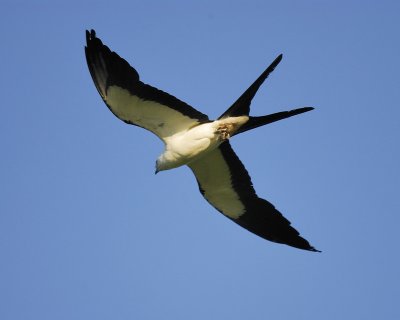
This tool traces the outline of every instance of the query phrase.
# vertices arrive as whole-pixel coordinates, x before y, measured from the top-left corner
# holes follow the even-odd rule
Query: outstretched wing
[[[253,187],[251,179],[247,171],[233,150],[228,142],[224,142],[218,148],[196,161],[188,165],[195,175],[198,182],[200,191],[206,200],[220,212],[241,226],[250,231],[263,238],[274,242],[281,243],[298,248],[311,251],[318,251],[308,243],[309,242],[300,236],[298,231],[291,226],[289,221],[269,202],[257,196]]]
[[[113,114],[126,123],[139,126],[151,131],[163,140],[167,137],[202,123],[210,121],[207,116],[192,107],[169,94],[144,83],[139,80],[139,73],[117,54],[104,45],[100,39],[96,37],[95,30],[86,31],[86,38],[87,44],[85,51],[88,66],[92,77],[98,91],[106,104]]]

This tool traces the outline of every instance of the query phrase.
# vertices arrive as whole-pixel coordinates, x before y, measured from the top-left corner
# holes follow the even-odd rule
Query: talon
[[[232,125],[230,124],[224,124],[217,128],[216,133],[220,134],[219,135],[219,139],[220,141],[224,141],[229,139],[231,135],[230,134],[230,130],[232,130]]]

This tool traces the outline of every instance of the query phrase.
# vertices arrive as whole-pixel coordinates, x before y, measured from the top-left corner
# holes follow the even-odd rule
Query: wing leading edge
[[[184,102],[165,92],[151,86],[140,81],[138,72],[130,66],[128,62],[112,51],[97,38],[94,30],[86,31],[86,38],[87,44],[85,48],[85,52],[88,66],[95,85],[103,100],[114,115],[126,123],[142,127],[152,132],[158,136],[163,140],[168,137],[178,132],[186,130],[198,124],[208,122],[208,116],[198,111]]]
[[[301,249],[312,251],[319,251],[310,245],[308,241],[301,237],[298,231],[292,227],[290,222],[269,202],[257,196],[252,184],[250,176],[242,163],[233,150],[228,142],[224,142],[218,148],[196,161],[188,165],[191,169],[196,177],[200,191],[205,199],[220,212],[244,228],[267,240],[284,244]]]

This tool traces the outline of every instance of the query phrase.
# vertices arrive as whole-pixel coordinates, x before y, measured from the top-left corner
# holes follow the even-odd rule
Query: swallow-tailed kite
[[[288,220],[269,202],[257,196],[249,174],[231,147],[229,140],[232,136],[260,126],[313,110],[310,106],[259,117],[249,116],[251,102],[260,86],[282,59],[282,55],[278,56],[250,87],[241,95],[237,101],[216,120],[209,120],[208,116],[198,111],[184,102],[169,94],[140,81],[138,72],[116,53],[110,50],[96,35],[95,30],[86,31],[86,42],[85,52],[89,70],[99,94],[112,113],[124,122],[144,128],[154,133],[165,143],[165,149],[156,162],[156,172],[186,165],[192,170],[197,180],[200,191],[204,198],[221,213],[244,228],[267,240],[311,251],[318,251],[293,228]]]

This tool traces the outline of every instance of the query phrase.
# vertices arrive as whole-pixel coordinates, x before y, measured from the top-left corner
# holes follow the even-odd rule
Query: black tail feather
[[[246,123],[236,131],[234,135],[262,126],[270,123],[288,118],[293,116],[313,110],[315,108],[309,107],[305,107],[296,109],[293,110],[280,112],[264,116],[256,117],[250,117],[248,122]]]
[[[248,115],[250,111],[250,106],[251,102],[259,88],[265,80],[273,71],[283,58],[281,53],[271,64],[259,77],[238,99],[234,104],[221,115],[218,119],[226,118],[230,116],[232,117],[237,116]]]

